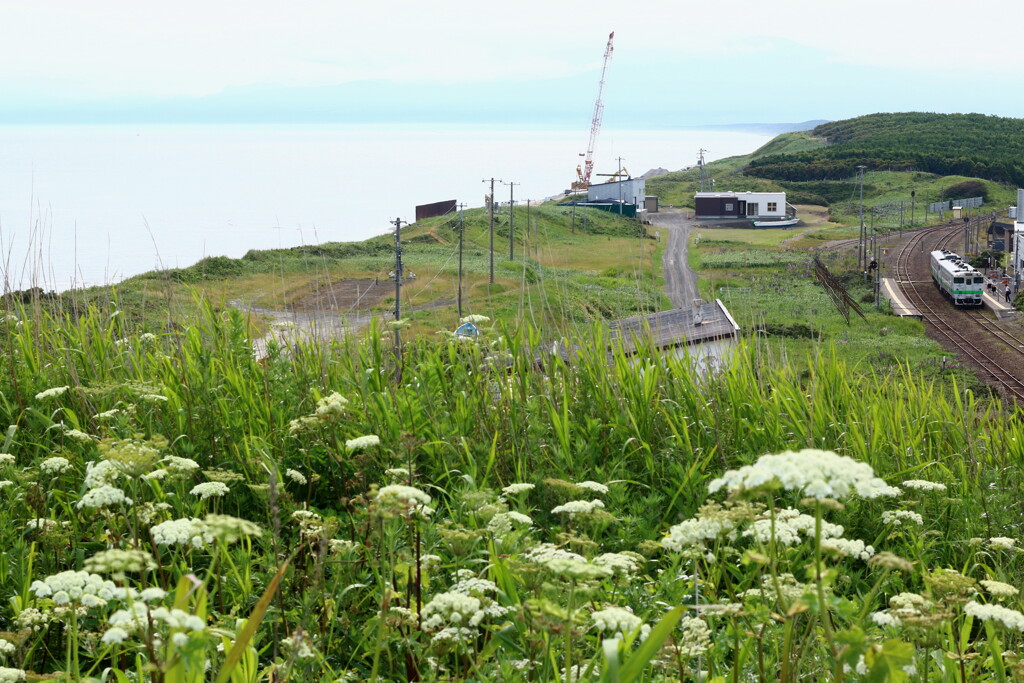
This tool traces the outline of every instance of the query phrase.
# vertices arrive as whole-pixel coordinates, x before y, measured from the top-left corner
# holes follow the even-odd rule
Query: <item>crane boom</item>
[[[585,156],[583,164],[577,167],[577,180],[571,184],[574,191],[583,191],[589,188],[593,167],[593,153],[601,126],[603,115],[603,92],[606,72],[613,50],[613,44],[614,32],[610,32],[606,45],[596,101],[594,107],[589,140],[586,153],[579,156]]]

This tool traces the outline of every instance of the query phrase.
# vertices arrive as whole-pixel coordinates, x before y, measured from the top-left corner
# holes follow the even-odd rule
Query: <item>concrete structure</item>
[[[646,191],[645,187],[646,181],[642,178],[635,178],[626,180],[595,184],[589,185],[587,198],[588,202],[607,201],[619,201],[636,205],[638,209],[642,209],[645,203]]]
[[[1012,287],[1015,294],[1019,289],[1024,275],[1024,219],[1021,215],[1022,211],[1018,210],[1009,244],[1005,246],[1012,253],[1008,272],[1013,275]],[[1017,208],[1024,206],[1024,189],[1017,189]]]
[[[613,346],[621,344],[624,353],[635,361],[640,360],[644,351],[651,350],[681,358],[688,355],[701,373],[721,369],[728,351],[737,345],[739,327],[721,301],[717,299],[712,303],[698,302],[692,309],[676,309],[614,321],[609,326]]]
[[[743,218],[760,219],[783,218],[787,216],[788,205],[786,201],[786,192],[697,192],[695,196],[695,212],[697,218],[725,218],[738,219]]]

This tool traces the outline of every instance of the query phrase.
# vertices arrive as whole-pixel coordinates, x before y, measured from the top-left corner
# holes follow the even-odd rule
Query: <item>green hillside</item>
[[[975,114],[882,113],[823,124],[809,134],[828,143],[818,148],[802,150],[784,149],[752,159],[745,171],[746,175],[777,180],[804,181],[836,180],[849,177],[851,168],[864,164],[869,170],[919,171],[941,175],[958,175],[1020,185],[1024,184],[1024,119],[1007,118]]]

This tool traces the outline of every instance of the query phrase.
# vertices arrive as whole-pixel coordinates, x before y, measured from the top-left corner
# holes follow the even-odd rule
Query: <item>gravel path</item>
[[[687,218],[682,210],[666,210],[650,216],[652,225],[662,231],[668,232],[663,261],[666,293],[675,308],[691,308],[698,295],[696,286],[697,276],[688,265],[687,250],[689,230],[698,223]]]

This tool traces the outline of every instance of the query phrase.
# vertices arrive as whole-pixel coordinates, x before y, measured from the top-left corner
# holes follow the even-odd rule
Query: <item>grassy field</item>
[[[1019,668],[1020,627],[1019,492],[1024,426],[1000,404],[957,389],[952,377],[928,377],[897,361],[884,372],[853,372],[837,355],[840,340],[820,344],[798,364],[764,341],[746,343],[720,372],[699,375],[687,361],[646,352],[639,363],[607,350],[600,333],[568,341],[579,349],[571,361],[537,355],[539,332],[489,330],[479,342],[417,340],[406,347],[400,368],[379,335],[328,347],[298,345],[255,360],[241,315],[201,307],[189,327],[152,336],[104,309],[70,320],[28,306],[8,312],[0,387],[0,410],[8,428],[0,462],[0,592],[0,655],[8,677],[174,681],[694,680],[699,671],[716,680],[1009,680]]]

